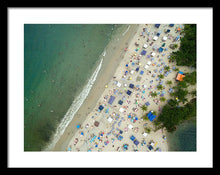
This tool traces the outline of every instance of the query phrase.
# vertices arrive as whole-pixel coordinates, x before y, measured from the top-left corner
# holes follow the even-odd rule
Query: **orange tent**
[[[177,31],[180,31],[181,29],[182,28],[178,28]]]
[[[185,76],[185,75],[178,73],[177,78],[176,76],[176,80],[181,81],[183,81],[183,79]]]

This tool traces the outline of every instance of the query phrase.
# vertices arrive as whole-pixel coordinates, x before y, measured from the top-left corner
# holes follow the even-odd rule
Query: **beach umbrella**
[[[78,124],[77,127],[77,129],[79,129],[81,125]]]
[[[144,104],[147,106],[149,106],[151,104],[148,102]]]
[[[147,58],[150,58],[150,55],[147,55]]]
[[[144,44],[143,47],[144,48],[146,49],[148,45],[146,44]]]
[[[155,42],[158,38],[158,36],[154,36],[153,39]]]
[[[94,124],[97,128],[99,126],[99,122],[97,121],[95,121]]]

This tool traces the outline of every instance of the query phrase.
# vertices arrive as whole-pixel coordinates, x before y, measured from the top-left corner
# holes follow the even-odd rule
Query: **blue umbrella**
[[[80,127],[79,123],[77,126],[77,129],[81,128]]]
[[[151,104],[148,102],[144,104],[147,106],[149,106]]]

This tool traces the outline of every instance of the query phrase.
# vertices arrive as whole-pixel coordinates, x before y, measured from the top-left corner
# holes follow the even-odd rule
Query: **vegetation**
[[[142,111],[147,111],[147,107],[148,106],[145,105],[141,106]]]
[[[149,134],[150,134],[151,130],[148,126],[146,129],[145,127],[145,132]]]
[[[176,70],[178,73],[179,69],[180,68],[175,68],[175,72]]]
[[[157,76],[161,79],[165,78],[164,77],[164,76],[165,75],[161,74]]]
[[[166,83],[168,84],[166,85],[170,85],[168,86],[172,85],[172,81],[170,80],[169,79]]]
[[[158,90],[162,90],[163,88],[163,86],[162,85],[158,85],[157,88]]]
[[[186,81],[181,81],[179,82],[178,83],[178,88],[187,88],[189,85],[188,86]]]
[[[195,71],[191,73],[187,73],[186,76],[185,78],[184,76],[184,81],[185,81],[190,84],[193,85],[197,84],[196,83],[196,71]]]
[[[170,48],[174,50],[174,49],[178,48],[178,45],[176,44],[172,44],[171,43]]]
[[[186,73],[186,76],[184,77],[184,81],[179,81],[176,87],[172,88],[176,90],[170,95],[174,98],[170,99],[166,105],[164,106],[162,111],[154,122],[153,122],[156,128],[161,128],[166,127],[168,132],[172,132],[176,130],[176,126],[183,122],[183,121],[187,120],[196,116],[196,90],[191,91],[190,93],[193,98],[189,103],[187,97],[189,93],[187,89],[189,85],[196,85],[196,71],[195,71],[191,73]],[[196,24],[190,24],[188,25],[184,25],[184,32],[183,30],[184,37],[181,37],[181,45],[179,49],[175,52],[170,55],[169,61],[174,62],[175,60],[178,66],[191,66],[196,68]],[[173,44],[170,47],[175,50],[178,46],[177,44]],[[167,85],[171,85],[173,81],[166,81]],[[161,96],[160,101],[165,101],[167,100]],[[163,78],[165,77],[161,74],[157,77]],[[164,70],[170,70],[169,66]],[[177,67],[174,71],[180,71]]]
[[[192,97],[196,97],[197,92],[195,91],[197,90],[194,90],[190,92],[190,93]]]
[[[171,57],[171,61],[175,60],[177,64],[178,65],[185,66],[189,66],[196,67],[196,24],[185,24],[183,34],[184,32],[184,37],[181,37],[181,45],[179,50],[175,52],[173,52],[173,54]]]
[[[152,92],[151,95],[153,97],[157,97],[157,93],[156,92]]]
[[[171,70],[170,69],[169,65],[168,67],[167,65],[164,69],[167,71]]]
[[[163,103],[164,101],[165,103],[166,99],[165,97],[161,97],[160,99]]]
[[[179,103],[174,100],[170,101],[167,105],[164,106],[162,111],[160,115],[158,117],[155,123],[157,123],[157,127],[160,124],[166,128],[168,132],[172,132],[175,131],[176,127],[176,125],[178,125],[182,122],[196,116],[196,98],[194,98],[188,103],[182,107],[176,106]]]

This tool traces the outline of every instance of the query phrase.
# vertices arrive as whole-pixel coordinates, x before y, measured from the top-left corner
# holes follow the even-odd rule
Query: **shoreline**
[[[171,98],[169,90],[170,86],[166,85],[167,80],[172,80],[174,87],[176,83],[176,75],[175,66],[184,72],[191,72],[190,68],[185,66],[177,66],[176,63],[170,63],[168,59],[173,50],[166,48],[162,53],[158,51],[158,45],[162,45],[165,41],[167,47],[174,42],[180,46],[180,41],[176,41],[172,40],[179,34],[172,27],[172,31],[168,34],[164,32],[162,35],[167,36],[168,40],[164,41],[163,36],[155,40],[153,38],[158,31],[169,27],[167,24],[163,24],[159,30],[152,24],[151,25],[139,24],[136,29],[133,24],[122,35],[126,32],[126,35],[120,39],[118,43],[119,47],[115,46],[108,54],[108,47],[105,51],[106,55],[104,58],[103,64],[96,81],[88,96],[71,122],[63,135],[52,151],[121,151],[122,145],[117,139],[120,131],[124,138],[123,144],[129,143],[133,146],[127,150],[150,152],[149,144],[155,146],[154,151],[169,151],[168,139],[164,139],[167,133],[166,129],[162,129],[156,130],[152,122],[143,120],[142,117],[150,111],[155,111],[157,116],[167,101],[161,102],[159,97],[163,95],[167,99]],[[169,64],[171,70],[168,77],[166,75],[163,79],[156,80],[159,74],[165,74],[162,69]],[[135,135],[141,146],[134,145],[130,139],[131,135]],[[108,98],[113,95],[117,100],[111,105],[107,103]],[[140,107],[147,103],[145,102],[150,102],[146,112],[142,111]],[[154,91],[161,95],[152,98],[151,94]],[[159,83],[163,84],[163,90],[158,90],[157,87]],[[145,125],[151,130],[146,137]],[[100,105],[104,106],[104,110],[99,113],[98,109]],[[136,87],[131,89],[128,86],[131,82]],[[138,117],[134,122],[129,115]],[[127,94],[127,90],[132,90],[132,95]],[[152,63],[146,68],[146,64],[151,60]],[[98,138],[94,143],[92,139],[94,136]],[[142,56],[141,50],[148,51]],[[122,99],[125,104],[117,104]],[[100,137],[100,133],[105,133],[105,137]],[[144,29],[147,28],[147,33],[142,32]],[[147,48],[144,48],[144,44],[148,44]],[[82,126],[77,129],[78,123]],[[97,121],[99,126],[94,126]],[[77,143],[73,143],[75,139],[77,139]],[[118,41],[117,37],[112,40]],[[116,86],[117,82],[122,85]],[[106,112],[107,108],[111,112]],[[154,51],[155,55],[151,56]],[[153,48],[157,45],[157,49]],[[111,121],[107,120],[111,117]],[[125,52],[125,47],[128,50]],[[156,69],[161,70],[156,72]],[[141,70],[136,70],[138,68]],[[115,124],[117,125],[115,129]]]
[[[104,50],[105,54],[106,55],[100,55],[104,57],[101,69],[93,86],[85,100],[69,124],[66,128],[63,134],[55,145],[55,147],[48,151],[66,151],[67,146],[77,130],[76,126],[78,125],[76,124],[82,124],[85,120],[88,114],[92,111],[99,99],[105,88],[104,86],[109,82],[118,66],[113,66],[117,63],[118,65],[124,59],[120,59],[125,55],[124,49],[137,31],[138,27],[137,26],[139,25],[132,25],[126,33],[126,35],[120,37],[119,41],[115,38],[113,39],[118,41],[117,45],[121,46],[117,48],[114,47],[111,49],[116,51],[112,54],[108,53],[108,50],[110,46],[116,42],[114,41],[110,41],[110,42]],[[107,66],[112,67],[111,69],[105,69]],[[109,56],[111,60],[111,61],[107,60],[108,58]],[[119,55],[119,52],[123,52],[121,53]],[[119,57],[117,56],[120,55]],[[98,93],[96,92],[99,91]]]

